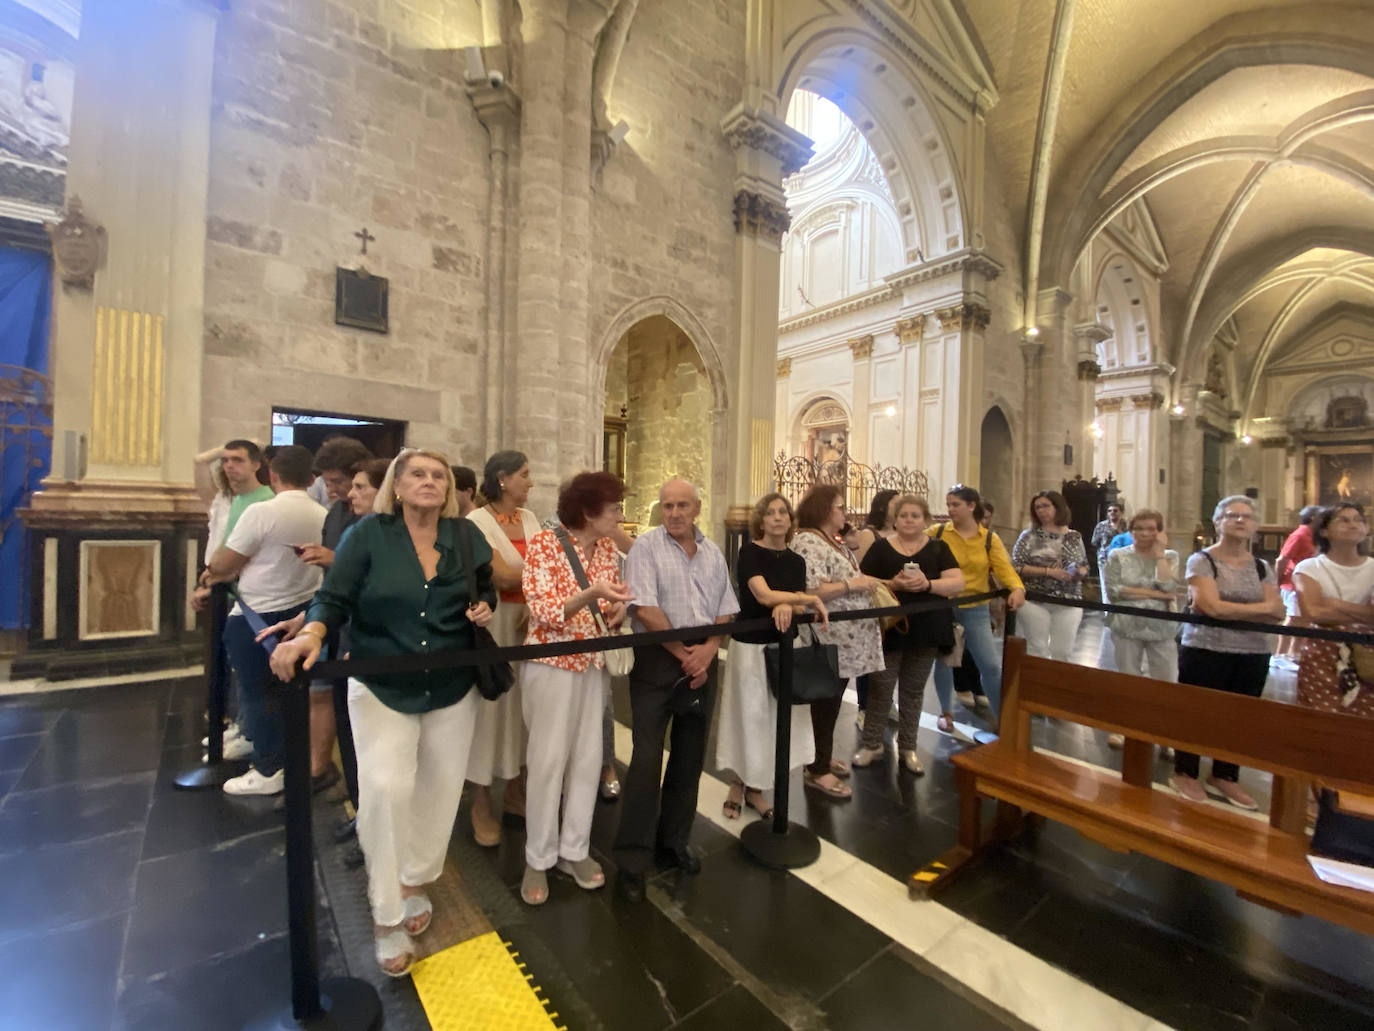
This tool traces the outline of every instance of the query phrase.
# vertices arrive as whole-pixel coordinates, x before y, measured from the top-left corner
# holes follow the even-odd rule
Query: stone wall
[[[667,319],[660,317],[645,320],[632,329],[616,349],[625,353],[628,414],[626,449],[626,520],[648,525],[659,486],[672,477],[682,477],[700,486],[707,482],[712,464],[712,398],[703,363],[689,339]],[[705,496],[699,524],[705,533],[712,524],[711,498]]]
[[[612,119],[626,119],[631,132],[608,162],[591,197],[590,354],[605,356],[615,344],[608,338],[617,315],[649,298],[670,297],[699,321],[702,339],[692,338],[720,382],[737,380],[735,237],[732,210],[736,161],[720,129],[720,121],[742,96],[745,38],[745,5],[714,0],[642,0],[621,58],[609,110]],[[724,512],[726,450],[716,429],[717,461],[692,474],[719,518]],[[701,527],[710,536],[718,536],[720,528],[704,516]],[[723,410],[732,399],[724,396],[707,401]]]
[[[463,90],[456,51],[440,49],[480,38],[475,4],[419,0],[408,4],[377,0],[236,0],[221,17],[216,46],[206,261],[202,444],[248,435],[266,437],[273,405],[409,420],[409,440],[446,449],[453,460],[479,466],[486,455],[479,440],[488,138]],[[383,335],[334,325],[335,267],[360,265],[390,280],[390,334]],[[375,238],[362,258],[356,233],[365,225]]]

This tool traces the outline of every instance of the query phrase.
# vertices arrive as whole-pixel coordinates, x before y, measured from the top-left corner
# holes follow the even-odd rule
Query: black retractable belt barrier
[[[780,637],[777,681],[774,796],[772,823],[757,821],[745,827],[740,834],[741,845],[751,857],[766,866],[787,869],[809,865],[818,858],[820,851],[819,839],[813,831],[788,819],[790,784],[790,738],[792,714],[792,690],[794,659],[793,643],[796,635],[795,627]]]
[[[228,609],[228,584],[221,583],[212,585],[207,614],[207,629],[204,665],[207,687],[207,754],[204,762],[177,775],[173,783],[175,788],[186,790],[220,789],[226,781],[243,773],[248,765],[243,761],[228,761],[223,758],[223,733],[229,683],[229,671],[222,641]]]
[[[275,1007],[246,1024],[246,1031],[278,1031],[282,1029],[305,1029],[309,1031],[373,1031],[382,1025],[380,996],[370,983],[356,978],[333,978],[320,982],[318,966],[313,845],[312,836],[309,737],[309,677],[299,673],[290,683],[274,682],[273,689],[283,692],[286,746],[284,760],[287,881],[292,1000],[289,1010]]]

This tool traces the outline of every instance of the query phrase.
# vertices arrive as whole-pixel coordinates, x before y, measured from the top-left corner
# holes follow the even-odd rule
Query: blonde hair
[[[910,493],[903,493],[896,496],[890,501],[888,511],[888,522],[895,525],[896,517],[902,508],[910,505],[914,505],[920,508],[925,522],[931,523],[931,513],[927,500],[923,497]]]
[[[391,461],[373,503],[373,512],[380,514],[392,514],[396,511],[398,499],[396,495],[395,479],[403,473],[409,461],[416,457],[424,457],[436,461],[443,467],[445,480],[445,497],[439,513],[441,518],[458,518],[460,509],[449,460],[443,453],[433,449],[417,448],[405,448]]]

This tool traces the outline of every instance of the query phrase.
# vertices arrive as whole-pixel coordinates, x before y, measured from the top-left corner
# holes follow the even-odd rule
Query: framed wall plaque
[[[356,270],[336,268],[336,297],[335,320],[336,324],[387,334],[389,328],[388,313],[388,279],[372,275],[363,267]]]

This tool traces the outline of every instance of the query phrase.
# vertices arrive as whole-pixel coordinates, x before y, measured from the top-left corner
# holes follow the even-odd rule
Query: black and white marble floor
[[[916,779],[888,763],[854,773],[855,799],[838,804],[793,786],[793,815],[823,838],[822,858],[794,874],[766,871],[744,858],[734,838],[743,822],[720,818],[725,782],[707,776],[694,838],[705,859],[700,877],[657,877],[644,904],[626,907],[609,891],[587,893],[555,878],[549,904],[533,910],[517,901],[524,835],[512,827],[496,850],[477,850],[461,813],[452,851],[499,932],[521,950],[570,1029],[865,1028],[995,1028],[1374,1029],[1374,943],[1313,918],[1289,918],[1237,898],[1232,891],[1142,857],[1112,853],[1053,823],[994,855],[933,904],[908,901],[903,880],[953,842],[956,805],[949,755],[961,746],[926,720],[919,743],[930,772]],[[173,792],[168,780],[198,755],[200,690],[192,679],[0,697],[0,964],[0,1028],[232,1029],[287,992],[282,829],[269,801]],[[1037,725],[1038,745],[1104,767],[1120,762],[1100,734],[1061,724]],[[319,931],[326,972],[342,972],[345,951],[325,905]],[[607,857],[619,806],[600,805],[594,829],[594,853],[615,873]],[[1089,618],[1080,633],[1076,659],[1097,665],[1102,627]],[[852,748],[854,709],[847,704],[840,724],[840,755]],[[1246,780],[1263,793],[1262,776]]]

